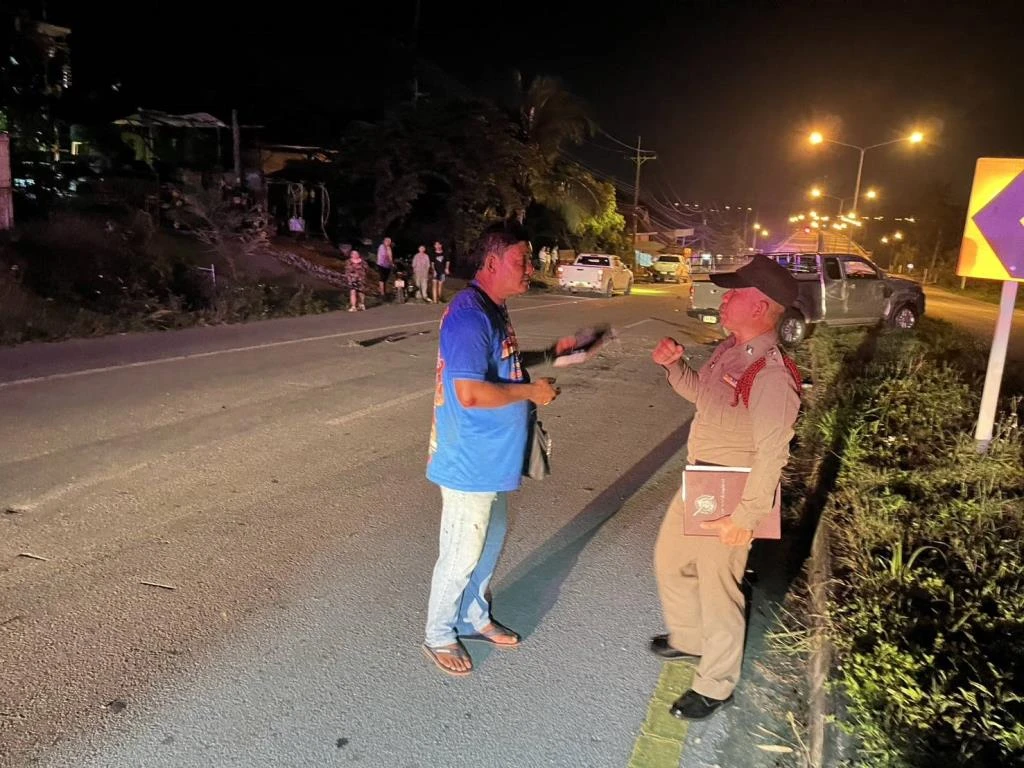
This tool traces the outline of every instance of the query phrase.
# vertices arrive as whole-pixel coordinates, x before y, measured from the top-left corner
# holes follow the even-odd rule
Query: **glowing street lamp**
[[[850,198],[843,198],[825,193],[819,186],[813,186],[808,192],[808,196],[813,199],[830,198],[838,201],[839,204],[838,215],[843,217],[845,204]],[[870,200],[876,200],[878,197],[878,191],[872,188],[865,192],[864,197]],[[853,210],[844,215],[855,218],[857,214]]]
[[[919,131],[914,131],[910,135],[896,139],[862,147],[845,143],[831,139],[825,138],[821,132],[815,131],[808,136],[810,144],[815,145],[823,143],[829,143],[854,149],[859,152],[859,158],[858,169],[853,200],[853,209],[857,208],[859,203],[861,179],[865,153],[869,150],[906,141],[911,144],[918,144],[924,141],[924,134]]]
[[[765,237],[770,233],[758,223],[754,223],[753,227],[751,248],[756,250],[756,244],[758,236]]]

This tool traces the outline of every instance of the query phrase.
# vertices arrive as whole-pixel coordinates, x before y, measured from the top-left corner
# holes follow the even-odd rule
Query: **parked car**
[[[595,291],[610,298],[617,290],[627,295],[631,294],[634,277],[632,273],[622,262],[618,255],[585,253],[577,256],[573,264],[558,266],[559,288],[572,292],[581,291]]]
[[[925,297],[921,286],[915,282],[887,274],[866,257],[845,253],[779,253],[766,255],[791,270],[798,281],[799,292],[797,301],[789,308],[779,324],[779,339],[787,345],[799,344],[817,323],[834,326],[849,325],[868,325],[883,321],[893,327],[906,330],[915,327],[925,310]],[[719,323],[719,310],[722,296],[727,290],[702,279],[691,285],[689,315],[711,324]]]
[[[690,272],[689,267],[684,258],[678,255],[666,254],[656,257],[652,265],[653,277],[654,282],[672,281],[678,283],[690,280]]]

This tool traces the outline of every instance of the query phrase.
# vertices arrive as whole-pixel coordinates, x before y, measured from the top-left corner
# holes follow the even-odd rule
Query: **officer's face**
[[[757,289],[749,287],[731,289],[724,294],[720,311],[722,324],[729,331],[735,333],[741,333],[760,321],[769,308],[770,303],[766,296]]]

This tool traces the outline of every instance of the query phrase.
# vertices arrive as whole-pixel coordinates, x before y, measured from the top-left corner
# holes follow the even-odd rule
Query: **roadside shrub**
[[[197,324],[228,323],[255,319],[323,312],[338,306],[338,298],[316,293],[311,287],[286,281],[255,281],[233,266],[237,258],[244,262],[250,251],[264,246],[263,230],[248,218],[242,237],[229,232],[233,219],[209,221],[202,237],[157,237],[148,214],[138,211],[122,220],[66,212],[56,213],[47,221],[34,222],[24,228],[16,242],[0,255],[0,343],[13,344],[36,340],[54,340],[128,331],[181,328]],[[210,250],[228,259],[225,272],[218,270],[216,287],[205,268],[211,260]]]
[[[25,229],[18,244],[25,261],[24,285],[38,295],[64,305],[70,305],[108,314],[118,313],[126,301],[153,300],[153,294],[161,282],[161,276],[147,247],[148,236],[119,226],[113,222],[71,213],[58,213],[48,220],[33,222]]]
[[[814,369],[814,390],[800,429],[798,459],[809,465],[816,456],[819,473],[831,455],[839,464],[821,519],[831,532],[833,576],[829,620],[837,659],[832,684],[844,703],[843,727],[855,738],[857,766],[904,768],[931,765],[937,758],[962,767],[1024,764],[1024,664],[1017,648],[1024,640],[1024,443],[1018,424],[1019,400],[1007,398],[995,438],[985,454],[978,454],[973,437],[985,350],[946,324],[923,322],[915,334],[883,334],[873,339],[867,331],[816,334],[805,354]]]

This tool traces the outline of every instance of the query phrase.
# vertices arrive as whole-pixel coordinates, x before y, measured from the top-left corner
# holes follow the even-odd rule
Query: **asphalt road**
[[[656,339],[669,331],[692,345],[718,335],[685,316],[682,288],[642,286],[634,297],[588,300],[540,294],[514,300],[513,316],[523,348],[544,346],[560,334],[599,319],[619,327],[622,340],[586,368],[558,373],[563,395],[543,413],[554,440],[555,475],[542,483],[530,482],[514,498],[512,529],[494,587],[497,617],[526,634],[524,647],[505,655],[474,648],[477,671],[467,681],[448,678],[426,662],[419,649],[439,518],[439,493],[423,476],[436,354],[438,306],[406,306],[161,334],[133,335],[0,350],[0,764],[7,766],[316,766],[357,762],[372,766],[625,766],[662,666],[644,652],[646,638],[660,627],[649,557],[661,514],[678,481],[677,472],[691,407],[668,390],[648,355]]]
[[[998,305],[963,296],[951,291],[930,286],[926,289],[926,315],[933,316],[947,321],[964,329],[981,340],[987,345],[991,344],[999,309]],[[1007,361],[1024,362],[1024,310],[1015,308],[1012,323],[1007,352]]]
[[[622,339],[587,367],[557,372],[563,395],[542,414],[554,440],[555,475],[514,495],[512,527],[494,586],[497,617],[525,634],[524,647],[504,654],[473,647],[477,670],[466,680],[448,678],[427,663],[419,650],[439,515],[439,493],[423,476],[440,308],[416,305],[149,335],[131,335],[0,350],[0,765],[61,767],[316,766],[356,763],[369,766],[625,766],[645,720],[663,666],[645,652],[645,640],[661,626],[649,558],[664,506],[675,489],[691,407],[668,390],[648,355],[657,338],[670,333],[686,344],[698,365],[719,333],[685,316],[685,287],[639,285],[634,296],[592,300],[539,294],[514,300],[513,317],[523,348],[542,346],[564,332],[598,320],[614,323]],[[760,544],[753,559],[759,568],[741,703],[686,735],[682,766],[764,766],[780,756],[757,748],[786,742],[786,734],[768,727],[785,713],[755,664],[773,607],[764,595],[784,592],[783,550]],[[991,306],[932,294],[928,311],[982,332]]]

